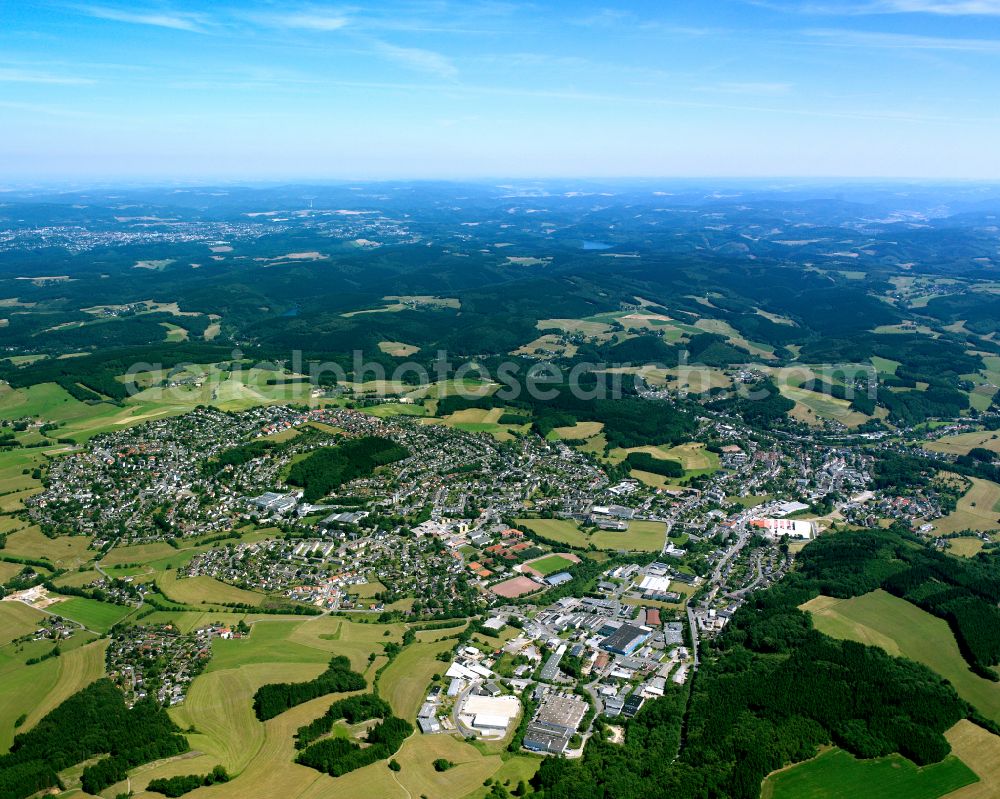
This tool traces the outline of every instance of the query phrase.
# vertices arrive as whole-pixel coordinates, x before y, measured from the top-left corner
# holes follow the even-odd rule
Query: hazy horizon
[[[465,179],[504,174],[512,179],[616,176],[785,177],[1000,180],[1000,154],[995,146],[1000,90],[1000,2],[996,0],[852,0],[838,4],[800,0],[722,0],[708,8],[696,2],[636,3],[625,10],[598,3],[390,2],[372,8],[326,3],[196,3],[185,0],[73,3],[53,1],[7,6],[0,38],[0,173],[6,183],[53,181],[243,181]]]

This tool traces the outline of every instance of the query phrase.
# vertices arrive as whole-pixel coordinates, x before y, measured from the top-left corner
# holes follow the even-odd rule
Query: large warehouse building
[[[808,521],[777,518],[764,518],[751,520],[750,525],[760,530],[767,538],[778,539],[784,536],[796,539],[810,539],[815,537],[816,527],[814,522]]]

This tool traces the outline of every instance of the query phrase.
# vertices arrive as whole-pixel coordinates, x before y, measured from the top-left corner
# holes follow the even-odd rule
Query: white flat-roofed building
[[[784,536],[797,539],[812,539],[815,534],[815,523],[810,521],[769,518],[753,519],[749,525],[759,530],[768,538],[778,539]]]
[[[639,585],[640,590],[650,593],[667,593],[670,589],[670,577],[661,576],[654,576],[648,575],[643,577]]]
[[[474,729],[484,735],[493,736],[502,735],[509,727],[512,721],[520,713],[520,702],[517,697],[508,695],[502,696],[471,695],[466,697],[459,710],[460,717]]]

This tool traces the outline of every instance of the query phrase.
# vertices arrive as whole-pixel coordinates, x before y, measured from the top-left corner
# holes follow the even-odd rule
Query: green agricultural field
[[[749,508],[769,501],[774,497],[769,494],[763,494],[759,495],[751,495],[743,496],[733,495],[725,497],[727,502],[736,503],[745,508]]]
[[[886,374],[890,374],[894,375],[901,364],[900,362],[877,356],[872,356],[870,359],[872,364],[879,373]]]
[[[80,623],[89,629],[99,633],[106,633],[109,629],[128,615],[134,612],[134,608],[112,604],[82,597],[71,597],[46,608],[51,612]]]
[[[1000,684],[981,678],[973,673],[960,653],[957,643],[946,622],[887,592],[878,590],[862,596],[844,600],[821,596],[804,604],[801,608],[810,612],[817,630],[836,638],[854,640],[869,645],[881,647],[894,656],[903,656],[924,664],[951,682],[961,697],[973,705],[985,716],[1000,723]]]
[[[16,449],[0,452],[0,493],[23,491],[41,486],[40,481],[34,479],[31,475],[32,470],[43,466],[47,460],[43,449],[30,448],[32,449]]]
[[[405,648],[385,670],[379,678],[379,688],[381,696],[391,705],[396,715],[413,722],[420,707],[424,700],[434,674],[443,674],[448,665],[435,659],[437,654],[451,650],[455,644],[455,639],[446,639],[442,641],[430,642],[416,642]]]
[[[33,712],[36,707],[45,702],[49,693],[54,690],[58,680],[61,658],[50,658],[31,667],[25,666],[25,659],[42,655],[53,647],[50,642],[38,642],[17,648],[9,644],[0,647],[0,734],[0,751],[6,752],[10,745],[16,732],[14,722],[19,717]]]
[[[105,675],[105,654],[109,639],[99,639],[68,651],[54,659],[58,664],[55,683],[42,700],[32,710],[23,726],[24,730],[30,729],[48,713],[71,696]]]
[[[808,424],[819,424],[825,419],[831,419],[840,422],[849,427],[857,427],[870,419],[867,415],[851,409],[849,401],[830,396],[817,392],[788,385],[779,386],[782,395],[797,403],[790,413],[795,418]]]
[[[2,554],[30,558],[38,558],[49,560],[59,568],[72,569],[89,560],[95,553],[87,549],[92,539],[84,536],[63,536],[56,538],[48,538],[36,527],[32,526],[8,535],[6,546]]]
[[[545,576],[564,570],[573,565],[573,562],[564,557],[554,554],[539,559],[526,564],[532,569]]]
[[[628,532],[597,531],[589,535],[574,522],[560,519],[531,519],[521,518],[516,521],[543,536],[579,549],[587,549],[591,543],[598,549],[613,551],[622,550],[655,552],[660,550],[665,542],[666,532],[665,526],[662,522],[634,521],[630,522]]]
[[[898,755],[872,760],[858,760],[848,753],[836,748],[827,751],[813,759],[772,775],[765,781],[761,795],[763,799],[886,799],[938,799],[964,786],[978,781],[976,774],[957,757],[949,756],[939,763],[918,767],[910,761]]]
[[[259,606],[268,598],[263,594],[249,591],[223,583],[211,577],[205,576],[178,578],[174,570],[161,574],[156,580],[156,584],[164,595],[172,601],[189,605],[238,603]]]
[[[393,403],[385,403],[367,407],[361,407],[357,409],[372,416],[382,417],[386,417],[402,415],[407,416],[424,416],[428,414],[428,410],[426,406],[415,404]]]
[[[7,644],[16,638],[32,633],[37,630],[45,616],[41,611],[35,609],[24,603],[10,600],[0,602],[0,646]],[[14,566],[19,571],[22,567]],[[4,566],[13,565],[4,563]]]

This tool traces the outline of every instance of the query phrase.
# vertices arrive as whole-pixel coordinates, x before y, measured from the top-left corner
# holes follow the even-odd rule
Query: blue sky
[[[75,2],[0,0],[0,183],[58,180],[159,180],[605,176],[794,176],[1000,178],[1000,0],[666,0],[630,3],[426,1],[355,4],[154,0]]]

